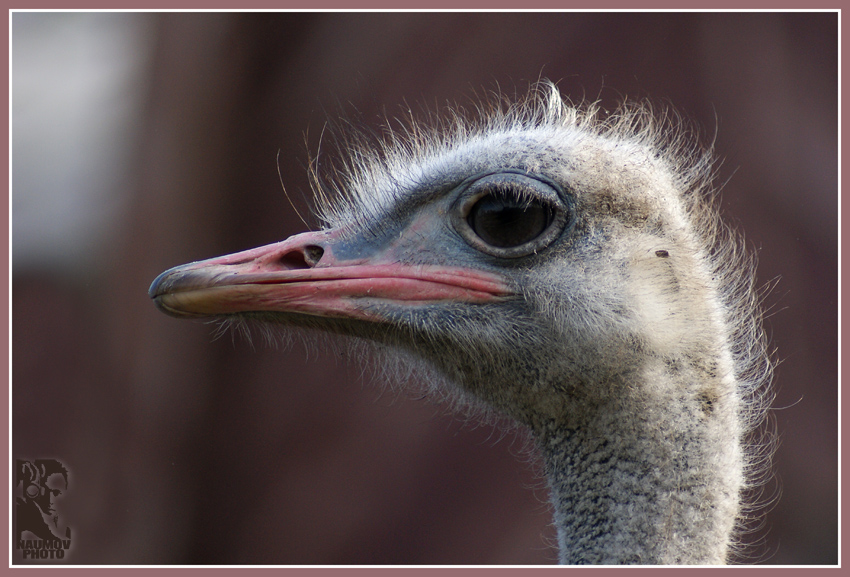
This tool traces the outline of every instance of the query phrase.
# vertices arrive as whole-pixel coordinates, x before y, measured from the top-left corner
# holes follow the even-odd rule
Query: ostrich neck
[[[668,382],[656,372],[653,384],[627,382],[615,399],[585,407],[579,424],[573,418],[569,427],[552,419],[536,428],[535,436],[543,454],[552,497],[562,564],[725,564],[739,505],[742,474],[739,431],[734,393],[706,397],[705,384],[693,385],[668,376]],[[730,378],[726,389],[735,389]]]

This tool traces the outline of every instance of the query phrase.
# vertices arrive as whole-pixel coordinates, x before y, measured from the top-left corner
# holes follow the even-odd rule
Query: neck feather
[[[725,564],[738,511],[743,478],[736,396],[731,378],[714,380],[714,385],[706,389],[705,379],[671,363],[660,362],[641,371],[641,381],[625,379],[617,388],[623,393],[616,398],[586,409],[582,422],[566,425],[553,420],[535,427],[535,435],[542,452],[551,489],[562,564]]]

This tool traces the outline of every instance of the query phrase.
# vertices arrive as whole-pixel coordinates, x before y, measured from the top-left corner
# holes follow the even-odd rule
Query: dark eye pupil
[[[545,231],[553,221],[555,212],[552,207],[537,200],[523,200],[505,190],[497,190],[480,199],[472,208],[467,218],[467,222],[476,234],[486,243],[494,247],[503,248],[515,247],[532,241]]]

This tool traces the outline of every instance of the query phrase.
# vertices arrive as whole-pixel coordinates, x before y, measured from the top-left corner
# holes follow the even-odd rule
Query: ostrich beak
[[[333,255],[337,231],[300,233],[284,241],[237,253],[175,267],[160,274],[150,286],[149,295],[162,312],[179,317],[218,316],[249,312],[285,312],[327,317],[357,318],[376,321],[381,315],[373,311],[374,305],[384,303],[412,306],[447,301],[474,303],[492,302],[512,292],[503,279],[494,274],[462,268],[439,265],[403,264],[389,255],[352,259],[338,259]]]

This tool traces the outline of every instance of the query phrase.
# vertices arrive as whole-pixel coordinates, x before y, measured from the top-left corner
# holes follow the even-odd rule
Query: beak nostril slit
[[[299,251],[291,251],[279,257],[279,263],[287,270],[311,268],[309,264],[307,263],[303,254]]]
[[[303,248],[290,251],[283,255],[279,259],[279,263],[289,270],[298,269],[306,269],[314,267],[324,254],[324,249],[318,246],[312,245]]]
[[[307,264],[312,267],[317,265],[324,253],[324,249],[322,247],[315,245],[309,245],[304,248],[304,258]]]

